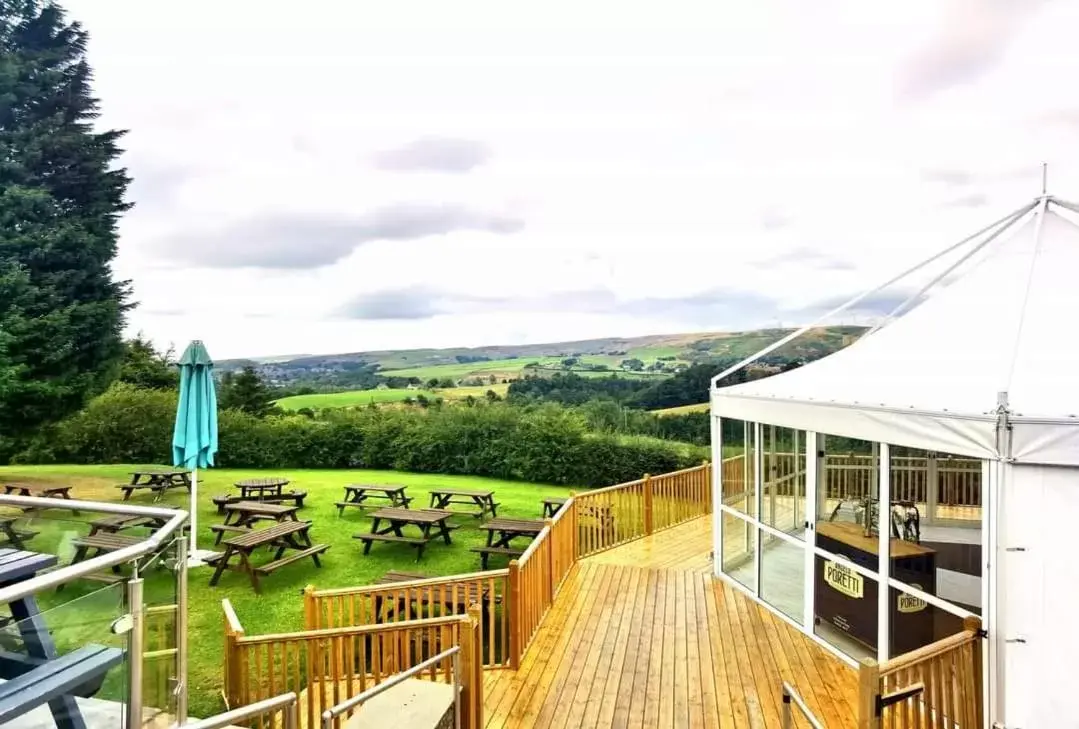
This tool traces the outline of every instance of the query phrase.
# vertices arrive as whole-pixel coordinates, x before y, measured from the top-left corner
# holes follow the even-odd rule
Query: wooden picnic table
[[[226,516],[223,524],[213,525],[209,528],[216,533],[215,544],[220,544],[225,532],[235,532],[242,533],[252,530],[258,521],[267,520],[278,522],[293,521],[298,521],[296,514],[299,507],[265,502],[242,501],[225,505]]]
[[[124,530],[142,527],[148,527],[155,529],[162,527],[165,523],[165,519],[158,517],[137,516],[120,514],[99,518],[90,523],[91,529],[88,536],[93,536],[100,533],[116,533]]]
[[[546,518],[553,518],[557,513],[567,502],[569,498],[554,497],[542,499],[543,509],[542,515]]]
[[[514,547],[510,544],[512,540],[524,537],[532,539],[540,533],[547,524],[541,520],[526,520],[502,518],[491,519],[479,528],[487,531],[487,539],[486,546],[473,548],[469,551],[478,552],[481,556],[482,569],[487,570],[489,558],[492,554],[513,557],[522,555],[525,549]]]
[[[486,516],[497,517],[497,504],[494,500],[494,491],[488,491],[465,489],[435,488],[431,490],[430,508],[442,510],[453,504],[464,504],[476,506],[478,511],[460,512],[453,512],[468,514],[480,518]]]
[[[19,517],[13,516],[4,516],[0,518],[0,539],[2,543],[7,544],[16,549],[21,550],[25,549],[25,542],[37,535],[37,532],[24,529],[17,528],[16,522]]]
[[[290,483],[289,479],[281,477],[269,477],[243,480],[235,482],[234,486],[240,490],[242,499],[260,499],[269,496],[283,496],[283,487]]]
[[[399,613],[408,609],[411,620],[420,617],[417,611],[411,607],[415,602],[425,605],[431,601],[429,596],[433,594],[441,596],[441,605],[455,610],[457,614],[465,614],[469,606],[474,603],[486,604],[489,599],[489,589],[485,584],[482,589],[474,582],[463,588],[458,585],[451,589],[435,590],[428,590],[420,588],[395,592],[393,598],[376,595],[374,605],[375,623],[382,622],[382,608],[385,601],[397,602],[395,610]],[[397,583],[431,579],[429,575],[404,571],[390,570],[373,584],[380,585],[392,585]],[[502,603],[501,595],[495,594],[495,605]]]
[[[128,501],[135,491],[145,489],[153,492],[155,502],[169,489],[183,487],[190,493],[192,487],[189,470],[183,469],[145,469],[131,472],[131,483],[117,486],[124,493],[123,500]]]
[[[247,531],[224,541],[225,549],[224,553],[207,560],[216,566],[209,584],[215,587],[225,569],[230,569],[248,574],[255,593],[260,593],[259,575],[269,574],[279,568],[308,557],[312,558],[316,567],[322,567],[318,556],[328,550],[330,545],[312,543],[309,536],[310,523],[302,521],[288,521],[275,524],[265,529]],[[277,549],[272,562],[258,566],[252,565],[251,556],[254,551],[263,546],[270,546]],[[230,560],[237,555],[241,558],[239,564],[229,564]],[[295,550],[295,553],[285,556],[287,550]]]
[[[421,559],[425,548],[430,541],[442,537],[446,544],[451,544],[450,531],[454,528],[447,523],[453,512],[437,509],[409,509],[398,507],[383,507],[372,513],[372,527],[370,533],[357,534],[353,537],[364,542],[363,554],[369,554],[371,546],[375,541],[403,543],[417,548],[417,562]],[[421,531],[421,537],[411,537],[404,534],[405,526],[415,526]],[[380,530],[383,522],[389,524]]]
[[[5,483],[4,488],[4,495],[10,494],[40,498],[53,498],[69,500],[73,500],[70,494],[72,486],[46,485],[34,485],[22,483]],[[25,512],[36,511],[36,507],[19,507]],[[76,516],[80,516],[80,511],[72,506],[71,511]]]
[[[0,676],[5,682],[0,697],[0,723],[4,723],[47,701],[57,729],[81,729],[87,725],[74,698],[92,696],[100,687],[107,671],[122,661],[122,650],[98,645],[87,645],[62,657],[58,653],[35,597],[31,595],[11,602],[8,606],[21,638],[24,652],[1,651]],[[0,548],[0,587],[6,587],[32,578],[40,572],[55,566],[58,560],[55,555]]]
[[[406,486],[398,485],[389,485],[351,484],[345,486],[345,499],[336,503],[340,517],[346,507],[354,507],[365,508],[364,502],[370,499],[384,499],[389,501],[391,506],[408,507],[412,499],[405,495]]]

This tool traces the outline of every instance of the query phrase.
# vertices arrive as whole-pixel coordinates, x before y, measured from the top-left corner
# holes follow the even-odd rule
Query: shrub
[[[584,486],[601,486],[635,479],[647,472],[656,474],[698,464],[705,456],[705,449],[655,439],[591,433],[582,413],[551,403],[524,408],[498,402],[478,403],[471,407],[329,410],[313,416],[294,414],[260,418],[234,409],[219,412],[219,451],[216,462],[220,467],[280,469],[372,468],[482,476]],[[149,463],[169,461],[176,393],[144,390],[120,383],[90,403],[87,408],[38,439],[18,456],[19,462],[114,463]]]

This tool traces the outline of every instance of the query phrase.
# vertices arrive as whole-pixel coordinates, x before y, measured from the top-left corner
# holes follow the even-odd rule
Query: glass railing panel
[[[145,726],[166,726],[176,723],[180,672],[178,634],[181,608],[177,583],[182,571],[179,535],[158,552],[143,558],[140,573],[144,579],[142,706]]]
[[[2,608],[4,624],[0,631],[0,677],[6,682],[0,685],[0,726],[17,717],[22,725],[49,726],[75,714],[79,714],[87,727],[122,727],[126,725],[127,688],[130,665],[128,654],[127,610],[124,584],[112,583],[79,593],[69,592],[61,603],[48,607],[43,595],[24,598]],[[49,693],[49,684],[73,677],[81,681],[67,693]]]

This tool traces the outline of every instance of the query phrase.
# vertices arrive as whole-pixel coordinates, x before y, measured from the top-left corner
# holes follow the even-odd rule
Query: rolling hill
[[[523,376],[524,371],[542,372],[571,370],[583,375],[602,376],[615,372],[629,376],[664,377],[687,365],[724,358],[745,358],[789,333],[791,329],[764,329],[751,331],[652,335],[632,338],[607,338],[555,343],[464,348],[365,351],[326,355],[278,356],[253,359],[222,360],[216,364],[219,371],[229,371],[252,365],[270,382],[280,385],[311,385],[321,388],[373,387],[375,377],[412,379],[427,385],[432,378],[466,385],[501,384]],[[860,327],[822,327],[810,331],[773,354],[793,359],[819,356],[841,348],[866,331]]]

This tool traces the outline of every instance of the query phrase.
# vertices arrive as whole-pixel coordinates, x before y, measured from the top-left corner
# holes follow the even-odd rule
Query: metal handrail
[[[282,729],[299,729],[297,702],[298,698],[296,693],[290,692],[257,702],[211,717],[182,724],[180,729],[221,729],[272,711],[284,709],[284,713]]]
[[[51,571],[0,589],[0,603],[7,604],[85,576],[138,558],[158,550],[166,541],[188,518],[187,512],[173,509],[101,502],[80,501],[68,499],[44,498],[9,495],[0,495],[0,506],[6,505],[38,509],[49,508],[65,510],[77,509],[86,511],[136,516],[147,516],[167,519],[166,523],[143,541],[124,548]]]
[[[334,719],[346,712],[362,704],[381,693],[401,683],[412,676],[452,655],[453,660],[454,713],[455,719],[454,727],[460,727],[460,701],[459,660],[460,646],[454,646],[400,673],[394,675],[383,682],[349,699],[326,710],[322,713],[323,729],[331,729]],[[209,727],[201,727],[198,729],[212,729]]]
[[[804,717],[813,729],[824,729],[823,725],[814,715],[794,688],[788,683],[784,681],[782,684],[782,725],[783,729],[790,729],[794,726],[793,721],[792,703],[798,707]]]

